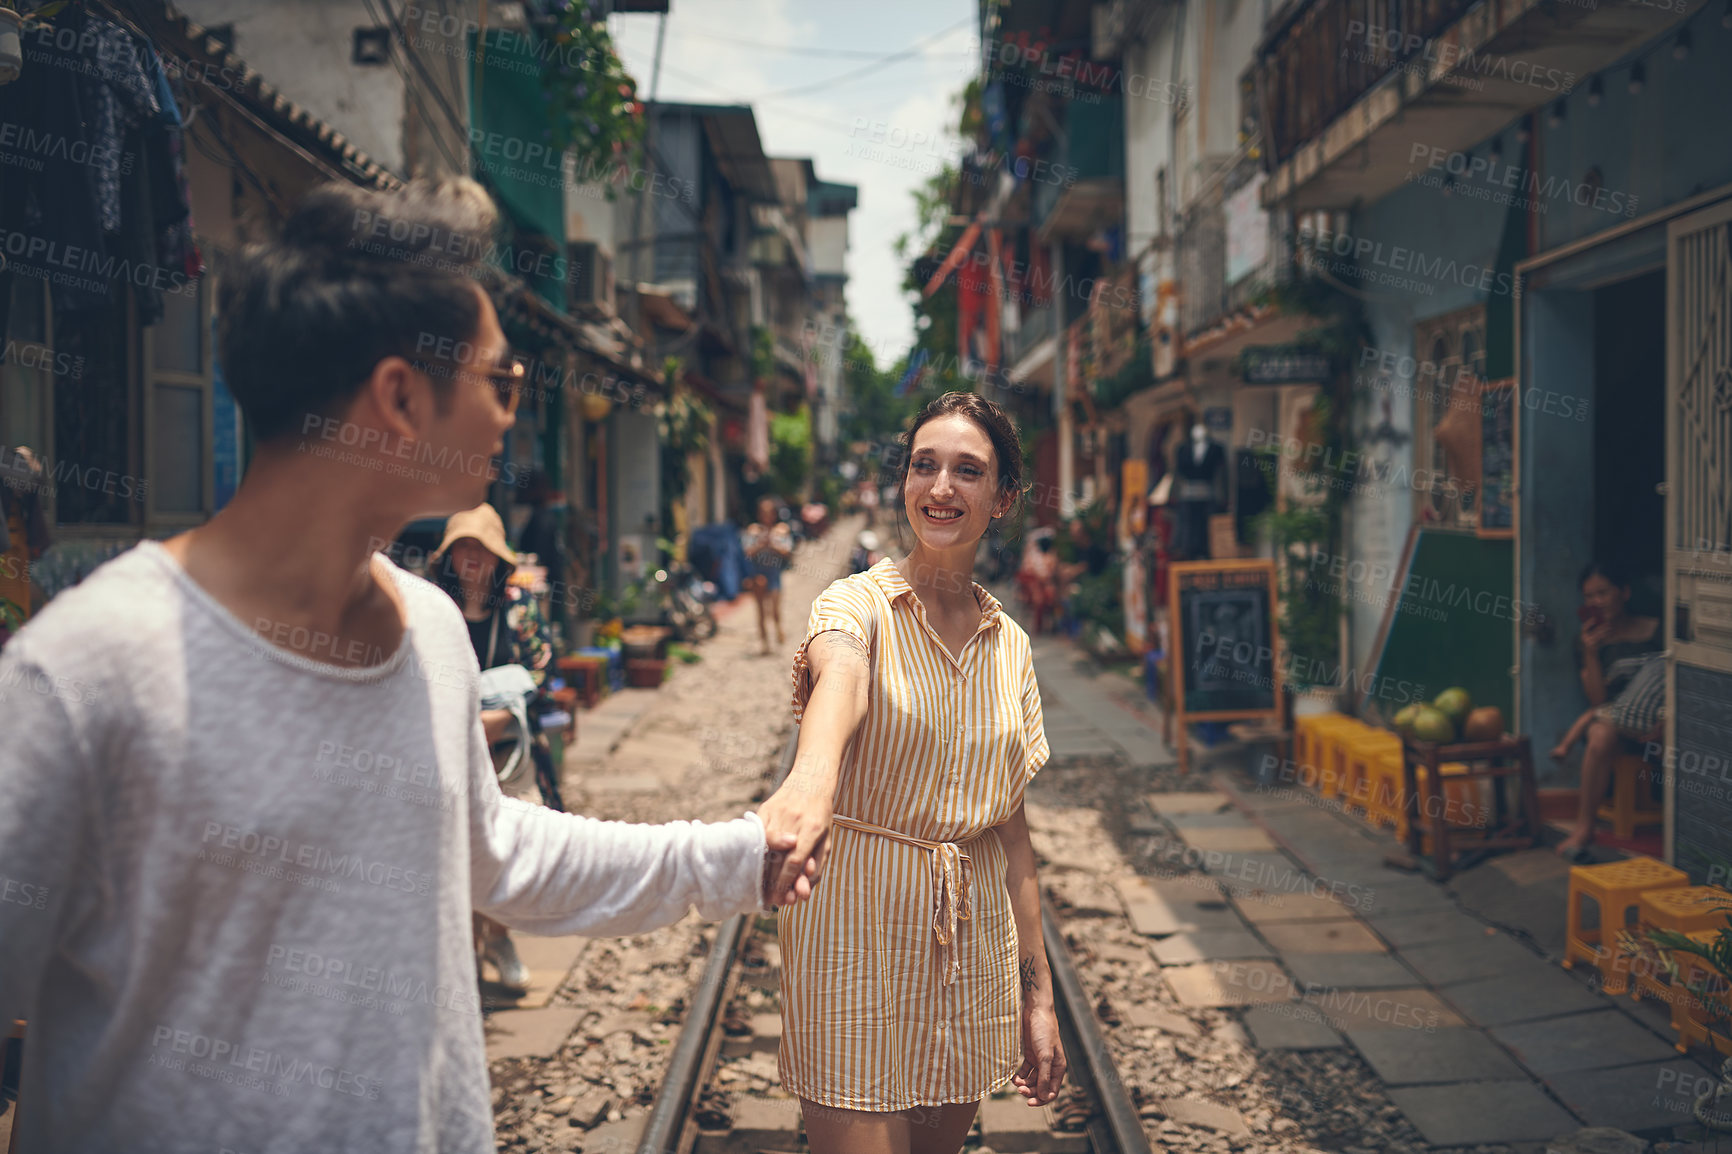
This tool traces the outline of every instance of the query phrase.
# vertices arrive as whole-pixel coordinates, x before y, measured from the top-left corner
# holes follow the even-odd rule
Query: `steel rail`
[[[722,922],[693,995],[686,1017],[670,1057],[668,1067],[647,1119],[636,1154],[679,1154],[704,1063],[722,1008],[723,997],[746,930],[754,914],[737,914]],[[796,724],[784,748],[773,784],[779,784],[791,766],[799,732]]]
[[[1074,1070],[1084,1091],[1091,1092],[1104,1116],[1106,1134],[1098,1123],[1092,1121],[1088,1129],[1095,1154],[1152,1154],[1152,1149],[1104,1039],[1096,1023],[1091,1006],[1052,910],[1042,897],[1042,924],[1049,964],[1053,976],[1055,1004],[1060,1011],[1061,1025],[1067,1025],[1075,1043]]]

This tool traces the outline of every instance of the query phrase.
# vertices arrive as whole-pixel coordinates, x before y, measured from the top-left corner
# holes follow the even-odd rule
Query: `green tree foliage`
[[[774,480],[777,494],[792,504],[803,495],[812,470],[813,458],[813,443],[809,410],[804,407],[792,414],[770,414],[770,475]]]

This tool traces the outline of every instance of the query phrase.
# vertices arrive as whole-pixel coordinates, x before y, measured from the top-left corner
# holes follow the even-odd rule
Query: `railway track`
[[[643,1130],[637,1154],[748,1154],[752,1150],[804,1151],[796,1100],[756,1096],[751,1107],[743,1103],[731,1110],[715,1106],[725,1089],[717,1079],[728,1048],[750,1055],[755,1041],[741,1032],[742,1022],[729,1013],[745,984],[771,990],[777,979],[774,917],[739,914],[721,925],[699,981],[690,998],[686,1019],[670,1055],[669,1064]],[[1069,1062],[1068,1079],[1088,1097],[1090,1110],[1080,1136],[1091,1154],[1150,1154],[1151,1147],[1101,1032],[1056,918],[1043,899],[1043,930],[1053,977],[1061,1036]],[[797,726],[785,746],[773,781],[778,784],[791,765],[798,734]],[[732,1125],[732,1134],[714,1127],[725,1117]]]

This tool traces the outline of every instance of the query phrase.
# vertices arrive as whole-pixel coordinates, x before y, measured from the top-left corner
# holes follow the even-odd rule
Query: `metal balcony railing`
[[[1290,243],[1259,206],[1236,221],[1229,221],[1228,204],[1255,174],[1256,163],[1243,159],[1200,197],[1182,216],[1176,239],[1176,256],[1180,288],[1180,330],[1187,337],[1207,328],[1229,314],[1246,307],[1268,288],[1291,281],[1294,267],[1287,247]],[[1264,247],[1262,259],[1253,261],[1246,269],[1229,270],[1230,232],[1241,230],[1241,244],[1256,240],[1242,233],[1261,229]],[[1239,274],[1229,280],[1231,271]]]
[[[1265,132],[1276,163],[1284,162],[1399,65],[1425,54],[1429,42],[1480,0],[1301,0],[1275,19],[1260,48],[1253,68],[1262,97]]]
[[[1024,302],[1021,307],[1019,330],[1005,335],[1003,361],[1007,368],[1016,365],[1028,352],[1053,335],[1054,327],[1053,309],[1049,306],[1037,307]]]

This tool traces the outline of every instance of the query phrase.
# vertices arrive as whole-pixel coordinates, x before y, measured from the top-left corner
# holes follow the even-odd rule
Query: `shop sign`
[[[1295,345],[1258,345],[1246,347],[1241,354],[1241,371],[1243,380],[1249,384],[1275,385],[1313,383],[1326,383],[1333,378],[1333,367],[1328,355],[1317,350]]]

